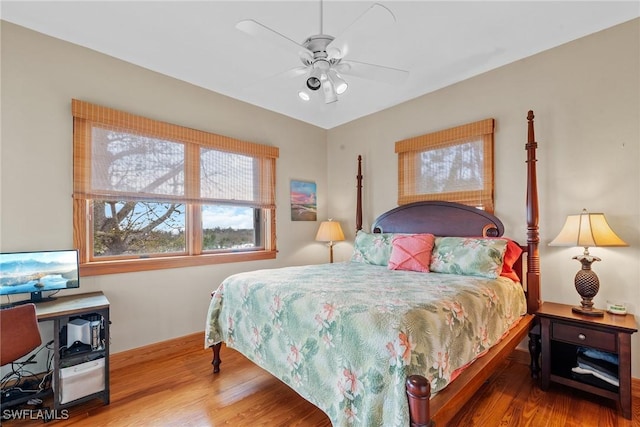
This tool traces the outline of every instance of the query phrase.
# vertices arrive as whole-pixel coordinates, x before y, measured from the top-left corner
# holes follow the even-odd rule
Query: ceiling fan
[[[338,101],[338,96],[344,93],[349,86],[341,74],[390,83],[399,83],[408,77],[408,71],[389,67],[345,59],[350,49],[350,38],[359,33],[378,30],[383,27],[395,23],[395,18],[392,12],[381,4],[375,3],[371,6],[361,15],[337,38],[323,33],[323,4],[320,0],[320,34],[309,36],[304,42],[298,43],[278,32],[254,20],[242,20],[235,25],[237,29],[250,35],[267,41],[288,51],[298,55],[303,65],[287,71],[283,74],[294,76],[307,75],[297,95],[304,101],[309,101],[313,92],[321,90],[326,104]]]

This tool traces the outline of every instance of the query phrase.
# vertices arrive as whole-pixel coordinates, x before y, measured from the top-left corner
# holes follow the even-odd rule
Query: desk
[[[110,403],[109,375],[109,301],[102,292],[91,292],[93,293],[78,294],[59,297],[52,301],[41,302],[36,304],[36,314],[39,322],[44,321],[54,321],[54,345],[53,380],[54,408],[59,409],[74,405],[95,398],[102,398],[105,405]],[[101,319],[101,325],[98,339],[101,344],[95,348],[81,352],[72,352],[67,349],[67,339],[66,330],[68,322],[76,318],[91,319]],[[63,390],[64,385],[61,379],[61,369],[77,367],[81,364],[104,359],[104,367],[94,374],[104,376],[104,389],[97,391],[92,391],[86,395],[78,395],[77,384],[72,384],[70,380],[66,380],[67,388]]]

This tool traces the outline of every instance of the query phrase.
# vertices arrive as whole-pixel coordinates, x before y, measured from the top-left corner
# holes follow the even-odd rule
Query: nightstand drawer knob
[[[578,334],[578,339],[582,340],[583,342],[586,338],[587,337],[583,334],[582,333]]]

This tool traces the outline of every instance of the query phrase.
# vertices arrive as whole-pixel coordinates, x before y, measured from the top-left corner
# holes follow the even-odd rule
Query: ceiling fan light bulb
[[[321,87],[321,80],[316,77],[309,77],[306,82],[306,84],[307,88],[311,90],[316,91]]]
[[[312,91],[316,91],[320,89],[321,85],[321,70],[314,68],[310,73],[306,81],[306,87]]]
[[[307,86],[306,79],[304,83],[299,89],[297,93],[300,99],[304,101],[309,101],[311,98],[311,93],[307,87]]]
[[[303,100],[304,101],[309,101],[310,99],[310,95],[307,91],[303,90],[300,90],[298,93],[299,98]]]
[[[347,89],[348,88],[348,84],[346,82],[336,71],[332,70],[330,73],[330,77],[333,81],[336,93],[340,95],[344,93]]]

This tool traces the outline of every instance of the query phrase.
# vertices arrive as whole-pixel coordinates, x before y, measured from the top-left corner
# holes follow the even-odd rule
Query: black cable
[[[0,381],[0,390],[3,394],[8,392],[11,390],[18,390],[22,392],[38,392],[43,390],[44,379],[51,374],[52,349],[49,346],[54,342],[51,341],[40,347],[28,357],[25,361],[19,362],[15,361],[11,363],[11,372],[8,372]],[[33,361],[41,351],[46,348],[48,352],[46,360],[47,365],[45,374],[43,380],[37,379],[37,374],[31,371],[26,369],[26,365],[38,363]],[[34,390],[26,389],[22,389],[22,385],[29,379],[37,380],[36,383],[38,387]],[[12,385],[8,386],[9,381],[12,381]]]

